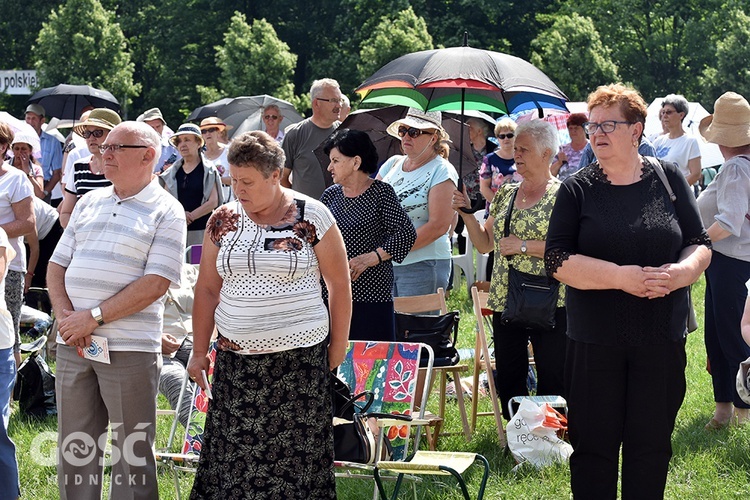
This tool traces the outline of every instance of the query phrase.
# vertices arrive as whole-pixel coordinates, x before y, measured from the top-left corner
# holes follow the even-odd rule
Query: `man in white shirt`
[[[104,454],[108,424],[112,429],[110,498],[158,498],[158,488],[153,448],[155,433],[157,383],[159,378],[163,304],[162,298],[171,283],[179,283],[186,238],[186,221],[182,206],[153,179],[153,168],[161,153],[160,136],[147,124],[129,121],[116,126],[101,146],[105,175],[114,185],[90,192],[77,203],[67,228],[49,263],[47,282],[54,310],[59,323],[56,385],[58,413],[58,485],[62,499],[101,499]],[[108,354],[109,364],[81,357],[83,351],[88,354]]]

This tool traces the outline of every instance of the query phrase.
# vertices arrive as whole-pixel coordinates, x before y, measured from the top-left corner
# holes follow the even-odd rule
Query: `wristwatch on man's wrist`
[[[94,320],[96,321],[99,326],[101,326],[105,324],[100,307],[95,307],[90,311]]]
[[[521,246],[520,247],[521,253],[525,255],[527,252],[527,244],[526,240],[522,240]]]

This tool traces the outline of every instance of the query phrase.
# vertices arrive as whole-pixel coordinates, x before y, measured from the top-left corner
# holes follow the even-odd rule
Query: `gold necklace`
[[[527,202],[528,194],[525,188],[526,181],[523,181],[519,187],[520,190],[522,190],[522,203],[526,203]],[[541,187],[546,187],[550,180],[549,178],[540,188]],[[531,191],[533,195],[539,188],[540,187],[534,188]]]

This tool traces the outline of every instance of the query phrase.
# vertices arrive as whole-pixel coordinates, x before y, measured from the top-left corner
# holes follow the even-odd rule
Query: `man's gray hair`
[[[474,117],[471,117],[466,120],[467,125],[472,123],[479,127],[482,131],[485,138],[487,138],[491,135],[492,131],[490,124],[486,121],[482,119]]]
[[[146,145],[155,149],[155,156],[151,165],[152,169],[160,158],[162,149],[161,138],[157,132],[149,125],[144,122],[132,121],[124,121],[119,124],[112,130],[119,129],[123,129],[127,132],[133,135],[137,143],[140,144]]]
[[[278,113],[280,115],[281,115],[281,111],[278,105],[274,104],[270,104],[266,106],[265,105],[264,112],[266,112],[271,109],[275,109]]]
[[[329,78],[322,78],[324,79],[315,80],[312,84],[310,92],[311,101],[315,99],[322,94],[326,87],[331,87],[340,90],[340,86],[336,80]]]
[[[689,106],[688,102],[684,96],[675,94],[668,94],[663,100],[661,104],[662,109],[666,105],[672,105],[677,112],[685,113],[683,118],[687,117],[689,110]]]
[[[559,142],[557,130],[554,126],[543,120],[537,119],[533,119],[529,121],[519,124],[515,131],[515,136],[517,137],[523,134],[527,134],[532,137],[539,153],[541,154],[547,149],[551,150],[550,163],[558,152],[559,148]]]

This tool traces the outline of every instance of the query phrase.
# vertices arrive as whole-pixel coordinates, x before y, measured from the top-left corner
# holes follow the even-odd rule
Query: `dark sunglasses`
[[[497,139],[502,140],[506,138],[510,138],[509,139],[514,137],[514,133],[510,132],[512,133],[503,134],[499,134],[495,137],[497,137]]]
[[[279,118],[277,115],[266,115],[265,114],[264,119],[267,119],[265,120],[271,119],[275,120]]]
[[[423,134],[433,134],[433,132],[426,131],[422,130],[412,127],[408,128],[404,126],[399,126],[397,132],[398,136],[403,138],[407,134],[412,138],[416,138]]]
[[[215,127],[209,127],[211,128],[201,129],[201,133],[203,134],[214,133],[219,131],[219,128]]]
[[[104,130],[102,129],[98,129],[93,131],[86,130],[81,134],[84,139],[87,139],[92,136],[96,138],[101,138],[104,134]]]

